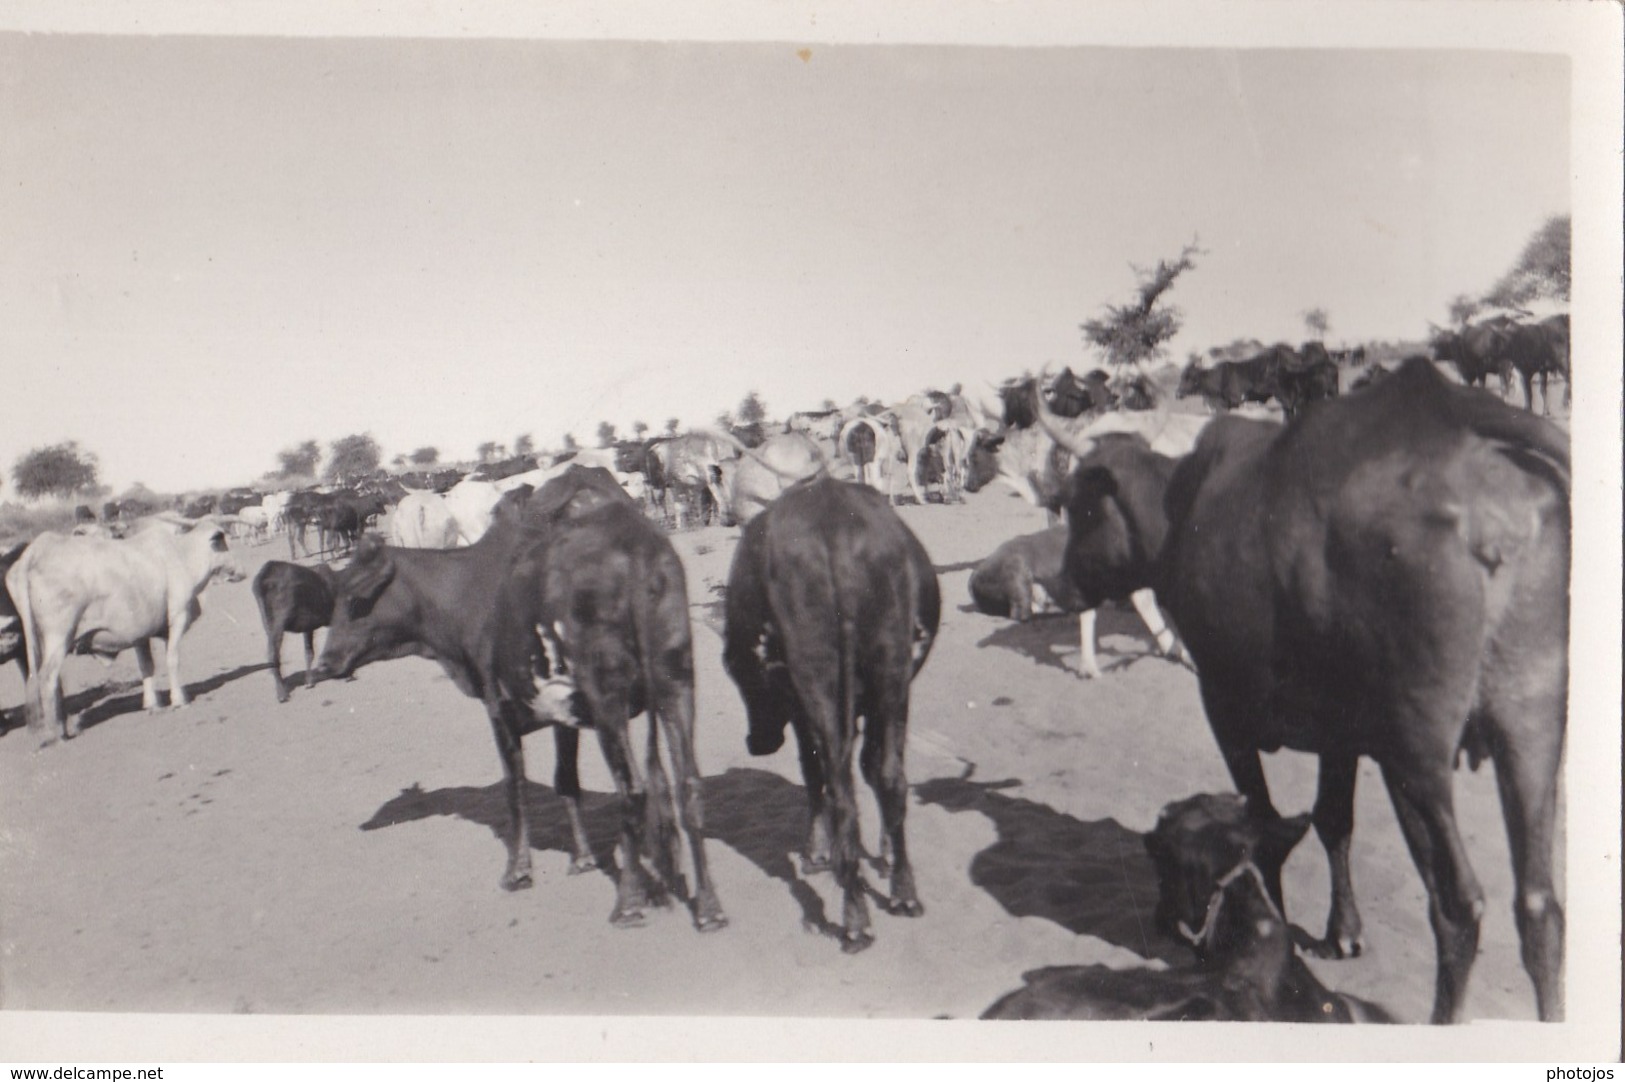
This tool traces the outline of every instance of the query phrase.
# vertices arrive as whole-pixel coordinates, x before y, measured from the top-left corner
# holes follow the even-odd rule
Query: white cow
[[[459,535],[459,528],[443,497],[433,492],[413,491],[401,500],[391,516],[390,531],[390,544],[406,548],[448,549],[456,546]]]
[[[464,480],[451,488],[443,497],[445,506],[455,522],[461,544],[470,545],[479,540],[490,526],[494,510],[504,491],[499,482]],[[515,478],[506,478],[503,482],[512,482]]]
[[[265,495],[260,506],[265,510],[269,531],[280,532],[287,528],[286,511],[292,493],[285,491]]]
[[[200,595],[217,573],[239,582],[244,574],[228,547],[224,529],[208,518],[183,535],[156,523],[123,540],[43,534],[35,540],[6,574],[5,581],[25,634],[30,672],[26,700],[29,730],[46,743],[74,735],[63,709],[60,669],[69,653],[91,653],[109,662],[124,650],[134,648],[142,678],[144,708],[152,712],[158,708],[151,639],[164,638],[172,706],[183,707],[188,701],[179,673],[179,644],[186,630],[201,614]]]
[[[892,477],[900,452],[900,444],[888,421],[888,415],[857,417],[843,425],[838,440],[839,453],[853,468],[859,482],[876,489],[892,500]],[[863,428],[871,434],[873,442],[873,459],[868,462],[861,461],[852,444],[853,435]]]

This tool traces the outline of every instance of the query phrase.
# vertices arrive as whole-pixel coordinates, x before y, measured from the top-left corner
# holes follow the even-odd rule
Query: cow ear
[[[352,608],[358,605],[369,607],[393,579],[395,567],[385,548],[382,538],[374,534],[364,536],[358,543],[355,555],[349,568],[348,583]]]

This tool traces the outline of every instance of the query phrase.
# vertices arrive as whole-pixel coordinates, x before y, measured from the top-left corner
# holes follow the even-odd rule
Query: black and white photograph
[[[228,1060],[1053,1058],[1617,1060],[1620,1018],[1620,24],[1614,4],[1372,4],[904,5],[418,5],[20,5],[0,18],[0,614],[0,1040],[7,1058]]]

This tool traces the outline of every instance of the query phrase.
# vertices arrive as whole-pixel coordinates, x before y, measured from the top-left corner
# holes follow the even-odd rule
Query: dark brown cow
[[[1323,348],[1317,348],[1295,362],[1290,358],[1283,358],[1276,372],[1276,395],[1288,420],[1295,417],[1310,403],[1338,397],[1340,390],[1340,375],[1338,367]]]
[[[1359,953],[1361,927],[1348,866],[1356,764],[1363,754],[1379,763],[1429,897],[1439,957],[1434,1021],[1458,1021],[1477,943],[1484,896],[1466,860],[1452,810],[1451,772],[1459,750],[1497,762],[1517,887],[1514,911],[1542,1019],[1562,1016],[1563,912],[1553,889],[1552,852],[1557,776],[1566,721],[1569,525],[1567,445],[1560,431],[1477,390],[1453,387],[1426,361],[1412,360],[1377,385],[1307,413],[1290,427],[1221,417],[1173,472],[1164,502],[1170,529],[1150,579],[1197,665],[1207,715],[1235,783],[1260,818],[1276,818],[1258,753],[1286,747],[1320,755],[1322,779],[1313,817],[1332,869],[1332,908],[1321,952],[1334,957]]]
[[[1169,804],[1144,840],[1158,877],[1157,928],[1195,950],[1197,966],[1168,970],[1112,969],[1102,965],[1049,967],[1024,974],[1026,986],[1000,999],[981,1016],[986,1019],[1044,1019],[1172,1021],[1393,1022],[1383,1008],[1326,989],[1293,950],[1290,928],[1265,887],[1310,825],[1308,815],[1264,822],[1250,816],[1241,797],[1208,794]]]
[[[275,560],[266,563],[252,581],[252,590],[258,604],[267,640],[267,657],[278,703],[287,703],[289,692],[281,670],[281,645],[284,634],[292,632],[303,636],[305,663],[305,688],[316,684],[314,660],[314,631],[330,625],[333,609],[334,572],[327,564],[319,564],[312,568]]]
[[[1549,415],[1548,376],[1555,374],[1565,379],[1565,405],[1571,404],[1571,374],[1569,360],[1569,323],[1567,315],[1558,315],[1536,323],[1516,324],[1507,330],[1502,347],[1505,356],[1520,378],[1527,410],[1533,411],[1533,380],[1539,377],[1544,415]]]
[[[1488,377],[1493,374],[1499,378],[1502,398],[1510,391],[1513,365],[1504,348],[1504,336],[1512,321],[1498,317],[1465,327],[1461,331],[1435,330],[1430,344],[1435,360],[1451,362],[1457,369],[1464,383],[1470,386],[1486,386]]]
[[[1248,359],[1239,361],[1223,361],[1204,369],[1194,360],[1183,370],[1176,392],[1177,399],[1200,394],[1209,408],[1218,411],[1234,409],[1248,402],[1265,403],[1278,395],[1278,372],[1281,366],[1281,352],[1291,353],[1286,347],[1276,347]]]
[[[639,921],[646,896],[640,864],[642,821],[646,815],[656,838],[656,858],[662,872],[672,875],[670,785],[653,756],[647,790],[629,752],[625,725],[633,713],[652,712],[651,753],[659,730],[667,734],[695,859],[694,921],[704,931],[726,924],[709,877],[699,836],[699,781],[692,754],[692,663],[684,579],[671,545],[605,469],[572,467],[534,492],[522,485],[500,500],[489,529],[467,548],[442,551],[389,548],[371,534],[362,540],[350,565],[335,575],[333,622],[316,669],[318,677],[343,676],[372,661],[412,655],[434,658],[463,693],[481,700],[490,718],[503,767],[510,825],[503,889],[522,890],[532,884],[522,736],[552,725],[557,749],[555,784],[571,822],[572,872],[596,867],[581,820],[577,753],[580,727],[595,728],[628,809],[623,867],[612,920],[623,925]]]
[[[903,763],[911,681],[928,656],[938,628],[941,596],[929,556],[881,495],[863,486],[822,478],[794,485],[745,529],[733,561],[726,593],[725,667],[739,689],[748,715],[747,749],[754,755],[769,755],[782,747],[786,725],[795,729],[809,804],[810,829],[804,871],[832,866],[843,895],[842,946],[849,954],[873,943],[861,869],[856,800],[851,768],[862,716],[861,770],[879,800],[882,823],[882,854],[891,853],[891,894],[886,911],[903,916],[922,915],[904,836],[907,784]]]
[[[640,858],[651,855],[660,881],[673,890],[681,887],[675,817],[688,835],[696,882],[691,915],[699,931],[719,930],[728,924],[711,880],[703,840],[703,799],[693,743],[695,706],[692,647],[684,569],[668,538],[615,483],[608,471],[600,471],[617,492],[585,490],[551,512],[542,540],[519,556],[498,605],[498,676],[506,699],[528,705],[531,716],[595,729],[622,802],[622,862],[612,922],[625,927],[641,923],[651,897]],[[646,769],[639,769],[628,722],[639,713],[649,717]],[[524,773],[517,738],[502,747],[509,777]],[[657,750],[663,732],[676,781],[676,817],[672,816],[673,791]],[[526,815],[520,793],[509,791],[519,839],[527,836]],[[520,871],[528,876],[528,849],[519,850]],[[536,499],[559,503],[546,485]],[[539,512],[532,508],[526,518],[534,524]]]

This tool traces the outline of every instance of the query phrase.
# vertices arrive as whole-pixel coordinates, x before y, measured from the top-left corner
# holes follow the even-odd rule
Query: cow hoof
[[[1363,941],[1359,938],[1340,938],[1328,937],[1309,944],[1309,951],[1315,957],[1328,960],[1341,960],[1357,958],[1363,954]]]
[[[847,954],[857,954],[867,949],[875,943],[873,935],[865,931],[848,931],[843,932],[841,950]]]
[[[511,892],[530,889],[534,883],[529,872],[517,875],[505,875],[501,884],[503,890]]]
[[[725,914],[719,910],[714,912],[697,916],[695,922],[696,930],[702,933],[707,933],[719,931],[727,927],[729,922]]]
[[[885,904],[886,911],[892,915],[913,918],[923,916],[925,907],[916,899],[908,899],[904,900],[890,899]]]
[[[645,915],[643,909],[634,907],[622,908],[618,906],[611,914],[610,921],[614,926],[621,928],[635,928],[643,926],[645,922]]]
[[[568,875],[578,875],[599,868],[596,858],[590,855],[585,855],[572,860],[568,869]]]
[[[802,856],[801,861],[801,875],[808,876],[830,871],[831,866],[828,856]]]

